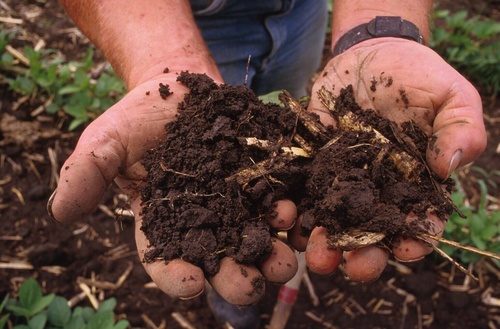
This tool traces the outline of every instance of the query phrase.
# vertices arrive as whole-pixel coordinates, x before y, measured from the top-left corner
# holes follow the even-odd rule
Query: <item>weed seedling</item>
[[[76,307],[72,310],[68,305],[68,301],[64,298],[53,294],[43,295],[41,287],[34,278],[29,278],[24,281],[19,290],[18,298],[10,298],[6,295],[0,305],[0,329],[6,328],[21,329],[43,329],[48,328],[55,329],[60,328],[83,329],[124,329],[129,327],[128,321],[124,320],[116,321],[114,311],[116,305],[116,301],[113,297],[100,303],[97,311],[90,307]]]

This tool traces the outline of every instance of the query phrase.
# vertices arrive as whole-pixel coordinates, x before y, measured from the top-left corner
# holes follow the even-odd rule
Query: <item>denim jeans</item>
[[[259,95],[286,88],[294,97],[305,96],[308,81],[319,67],[323,50],[327,21],[327,0],[192,0],[191,4],[196,20],[204,39],[217,63],[225,82],[234,85],[242,85],[247,77],[247,85]],[[251,57],[247,76],[247,66],[249,55]]]

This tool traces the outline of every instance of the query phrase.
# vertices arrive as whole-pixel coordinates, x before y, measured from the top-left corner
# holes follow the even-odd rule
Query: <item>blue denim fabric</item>
[[[247,71],[248,55],[252,55],[248,71],[248,80],[247,85],[260,95],[277,90],[286,89],[296,97],[304,96],[309,79],[319,67],[321,59],[327,22],[327,0],[191,0],[196,21],[226,83],[238,85],[244,84]]]

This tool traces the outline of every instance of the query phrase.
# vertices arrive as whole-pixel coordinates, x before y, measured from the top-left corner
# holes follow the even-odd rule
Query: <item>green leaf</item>
[[[17,325],[12,328],[14,329],[31,329],[28,325],[22,324],[18,325]]]
[[[40,52],[36,52],[33,48],[29,46],[24,46],[23,49],[25,55],[28,59],[30,63],[30,67],[33,68],[40,68],[41,66],[41,54]]]
[[[0,58],[0,62],[4,65],[7,66],[11,66],[13,63],[14,58],[13,57],[10,53],[3,53]]]
[[[488,241],[492,239],[496,236],[497,236],[499,232],[498,225],[497,223],[496,225],[493,221],[489,220],[485,223],[485,226],[479,237],[485,241]]]
[[[105,300],[99,304],[99,308],[98,308],[97,312],[112,311],[113,311],[116,306],[117,303],[115,298],[110,298],[106,300]]]
[[[10,316],[10,314],[8,314],[4,315],[4,316],[0,318],[0,329],[3,329],[8,320]]]
[[[9,294],[6,294],[4,298],[0,304],[0,313],[2,312],[9,299]]]
[[[34,81],[26,77],[18,76],[13,80],[7,80],[7,81],[12,89],[21,93],[24,95],[29,95],[31,94],[35,91],[36,87]]]
[[[434,18],[438,18],[437,19],[441,18],[445,18],[449,16],[450,12],[451,11],[444,9],[446,10],[438,10],[433,13]]]
[[[82,315],[76,315],[78,316],[73,316],[70,320],[64,327],[64,329],[84,329],[86,325]]]
[[[88,88],[90,82],[90,78],[88,77],[87,72],[82,69],[77,69],[74,74],[74,84],[80,87],[81,90],[86,90],[84,89]]]
[[[75,119],[73,120],[72,120],[68,128],[69,131],[72,131],[87,121],[88,120]]]
[[[115,102],[114,100],[104,97],[106,98],[103,98],[99,99],[99,106],[96,108],[99,109],[101,113],[110,108]]]
[[[102,311],[102,312],[95,313],[97,314],[88,322],[87,327],[89,329],[112,329],[114,325],[114,315],[112,311]]]
[[[21,305],[25,307],[30,309],[34,305],[39,302],[42,298],[42,291],[40,286],[34,278],[29,278],[24,281],[19,290],[19,301]]]
[[[37,314],[43,310],[48,307],[48,305],[52,302],[55,297],[55,295],[54,294],[50,294],[48,295],[42,297],[42,298],[32,305],[30,307],[31,314],[33,315]]]
[[[26,317],[24,318],[29,318],[31,315],[31,311],[28,309],[24,307],[15,305],[9,305],[5,308],[10,311],[19,316]]]
[[[56,79],[56,77],[57,65],[52,65],[47,67],[42,71],[40,73],[35,79],[36,83],[43,88],[47,89],[55,83]]]
[[[474,234],[471,234],[471,240],[473,243],[478,249],[485,250],[487,249],[485,241],[484,241],[479,237]]]
[[[48,105],[45,109],[46,112],[50,114],[54,114],[58,112],[59,108],[58,104],[54,103],[52,103]]]
[[[94,52],[93,48],[89,47],[85,55],[82,59],[83,68],[87,71],[93,66],[93,60]]]
[[[262,102],[267,103],[271,103],[280,104],[279,98],[278,97],[281,92],[282,91],[273,91],[273,92],[263,95],[259,96],[259,98]]]
[[[54,325],[59,327],[63,327],[67,323],[68,323],[71,317],[71,309],[69,308],[67,300],[63,297],[57,296],[50,304],[47,311],[48,318],[50,323]]]
[[[60,88],[57,93],[59,95],[73,94],[80,91],[81,90],[80,86],[74,85],[67,85],[67,86]]]
[[[463,27],[468,16],[468,15],[467,11],[463,10],[459,11],[452,15],[447,17],[446,20],[447,24],[452,28]]]
[[[125,329],[129,327],[130,325],[130,323],[126,320],[121,320],[115,324],[113,328],[114,329]]]
[[[85,308],[81,308],[81,314],[86,323],[87,323],[94,317],[96,312],[95,311],[93,308],[89,307],[83,307]],[[76,309],[75,312],[76,314]]]
[[[86,117],[86,106],[79,104],[69,104],[65,106],[64,107],[64,111],[70,115],[76,118],[82,118]]]
[[[483,230],[484,230],[485,226],[485,224],[482,218],[476,214],[471,218],[471,220],[469,225],[471,232],[471,234],[480,235]]]
[[[46,314],[42,313],[36,315],[28,321],[28,325],[30,329],[44,329],[47,321],[47,317]]]
[[[477,21],[473,26],[472,32],[475,36],[476,37],[481,40],[486,40],[494,37],[499,34],[500,34],[500,23],[490,20],[484,20],[482,21]]]

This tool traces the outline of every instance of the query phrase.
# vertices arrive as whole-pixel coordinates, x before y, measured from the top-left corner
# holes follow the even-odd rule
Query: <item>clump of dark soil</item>
[[[409,122],[402,125],[402,130],[394,123],[379,117],[373,111],[361,109],[355,102],[350,87],[343,90],[341,96],[335,99],[326,92],[322,96],[325,104],[340,124],[337,130],[322,126],[314,115],[307,113],[299,103],[285,94],[281,96],[285,106],[264,103],[246,86],[217,85],[207,76],[184,72],[177,79],[191,90],[179,106],[178,120],[166,125],[167,139],[145,156],[144,163],[149,175],[142,195],[143,207],[143,222],[141,228],[150,242],[150,250],[146,253],[145,260],[182,258],[199,266],[210,276],[218,271],[219,258],[230,256],[244,264],[260,264],[272,250],[271,237],[274,233],[267,223],[268,216],[273,216],[273,202],[283,198],[292,199],[305,214],[303,229],[305,235],[315,226],[326,226],[332,235],[351,232],[353,228],[363,232],[382,232],[389,242],[393,236],[401,234],[411,236],[417,234],[416,225],[408,225],[404,219],[411,211],[422,219],[430,206],[442,218],[453,210],[453,206],[427,169],[421,155],[425,153],[427,138],[420,130]],[[294,154],[293,149],[303,151]]]
[[[356,235],[362,232],[383,233],[390,243],[391,238],[399,235],[416,237],[428,224],[418,220],[409,225],[405,220],[411,212],[419,219],[426,219],[428,209],[433,209],[434,213],[443,220],[456,208],[444,192],[451,192],[454,182],[450,179],[445,181],[433,176],[425,163],[424,157],[428,142],[427,136],[411,122],[405,122],[399,127],[393,122],[379,116],[372,110],[361,109],[356,103],[352,94],[352,87],[347,87],[336,99],[323,88],[320,92],[319,97],[339,124],[339,128],[328,144],[321,148],[310,165],[306,187],[307,197],[302,200],[305,216],[304,226],[310,230],[315,226],[325,226],[332,235],[333,246],[350,249],[349,242],[334,242],[343,235]]]
[[[260,101],[252,91],[243,86],[235,87],[227,85],[217,86],[208,76],[183,73],[177,79],[190,89],[179,109],[180,113],[176,121],[166,125],[167,137],[163,143],[146,155],[144,163],[148,173],[148,182],[143,191],[143,220],[142,229],[153,247],[146,255],[146,261],[160,258],[167,260],[180,257],[199,266],[211,275],[217,273],[219,259],[227,255],[242,263],[258,263],[267,258],[272,249],[271,236],[267,218],[274,215],[272,204],[277,199],[298,194],[292,189],[304,182],[305,176],[298,161],[292,164],[287,157],[278,158],[263,167],[274,168],[272,177],[263,173],[241,185],[238,181],[245,178],[234,175],[243,169],[253,167],[262,161],[280,153],[280,148],[291,145],[292,136],[297,128],[295,114],[276,104],[266,105]],[[248,146],[246,140],[248,136],[269,142],[269,147]]]

